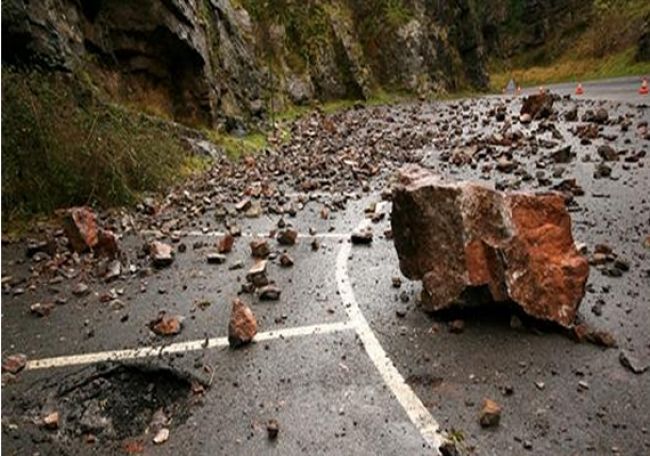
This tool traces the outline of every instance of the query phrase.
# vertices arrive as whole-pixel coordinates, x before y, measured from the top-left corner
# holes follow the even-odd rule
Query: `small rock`
[[[182,325],[180,316],[169,316],[162,312],[155,320],[154,320],[149,323],[150,329],[155,333],[159,335],[165,336],[169,336],[178,334],[181,330]]]
[[[270,254],[270,250],[267,241],[262,239],[256,239],[250,242],[251,253],[253,257],[260,258],[266,258]]]
[[[59,425],[59,412],[55,411],[43,417],[43,423],[44,427],[51,430],[55,430],[58,429]]]
[[[258,290],[260,300],[278,300],[280,296],[281,292],[280,288],[274,285],[266,285]]]
[[[173,261],[173,250],[171,246],[162,242],[158,241],[154,241],[149,244],[149,254],[152,260],[154,267],[159,268],[165,267],[171,265]]]
[[[279,261],[281,266],[284,267],[290,267],[294,265],[294,261],[292,257],[286,253],[284,253],[280,256]]]
[[[485,428],[499,425],[502,408],[494,401],[486,398],[483,403],[483,406],[480,412],[479,417],[479,422],[481,426]]]
[[[68,210],[65,218],[63,222],[65,234],[71,246],[75,252],[81,253],[95,247],[98,241],[98,231],[95,213],[89,207],[75,207]]]
[[[220,239],[218,245],[217,249],[219,253],[223,254],[231,252],[234,244],[235,238],[232,234],[228,233],[225,236]]]
[[[607,145],[602,145],[597,148],[597,152],[600,157],[605,161],[617,161],[618,159],[618,154],[611,146]]]
[[[117,258],[120,253],[120,250],[118,242],[117,237],[112,231],[108,230],[100,229],[98,232],[98,239],[96,244],[93,249],[94,253],[98,256],[101,256],[113,259]]]
[[[367,245],[372,243],[373,238],[373,234],[371,228],[365,228],[358,230],[354,231],[351,236],[351,240],[352,244],[359,245]]]
[[[236,348],[247,344],[251,342],[257,332],[257,322],[253,313],[249,307],[244,302],[239,299],[235,299],[233,302],[228,330],[228,340],[231,347]]]
[[[639,360],[634,357],[628,352],[626,350],[622,350],[619,354],[619,360],[622,366],[623,366],[635,374],[639,375],[647,371],[649,366],[641,366]]]
[[[320,247],[320,243],[318,239],[314,238],[311,243],[311,247],[312,251],[318,251]]]
[[[207,260],[208,264],[222,264],[226,262],[227,258],[224,254],[216,253],[212,252],[214,253],[209,253],[207,256]]]
[[[167,428],[161,428],[156,434],[153,438],[153,443],[159,445],[167,441],[169,437],[170,433],[169,429]]]
[[[2,364],[2,372],[8,372],[12,374],[16,374],[23,370],[26,364],[27,360],[27,356],[23,354],[15,354],[6,357]]]
[[[451,321],[448,328],[450,333],[459,334],[463,332],[465,328],[465,324],[463,320],[459,319],[458,319]]]
[[[48,316],[55,307],[54,303],[36,303],[30,306],[30,312],[40,317],[44,317]]]
[[[273,419],[272,419],[268,421],[267,426],[267,434],[269,439],[272,440],[276,439],[278,435],[279,431],[279,424],[277,420]]]
[[[251,199],[247,197],[241,200],[237,203],[235,205],[235,209],[240,212],[243,211],[247,210],[251,207],[252,203]]]
[[[269,281],[267,275],[266,269],[267,265],[267,260],[260,260],[255,263],[249,270],[246,276],[246,280],[251,283],[256,287],[260,287],[268,285]]]
[[[288,229],[283,230],[278,233],[276,238],[279,244],[283,245],[288,246],[294,245],[298,236],[298,232],[294,229],[290,228],[286,228]]]
[[[393,276],[391,280],[392,282],[392,286],[395,288],[400,288],[402,284],[401,278],[398,276]]]
[[[89,289],[88,285],[83,282],[78,282],[73,286],[71,291],[74,295],[79,297],[84,296],[90,293],[90,289]]]

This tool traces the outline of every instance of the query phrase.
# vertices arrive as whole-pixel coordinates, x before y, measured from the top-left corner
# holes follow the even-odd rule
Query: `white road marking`
[[[298,239],[328,238],[337,239],[342,239],[348,237],[350,233],[340,233],[328,232],[326,233],[317,233],[313,234],[305,233],[298,233]],[[183,234],[189,237],[223,237],[227,233],[220,231],[209,231],[205,232],[198,230],[194,230]],[[259,233],[246,232],[241,234],[242,237],[259,238],[269,238],[269,231],[265,232],[257,232]],[[158,234],[160,232],[149,230],[144,230],[139,233],[145,236]]]
[[[387,355],[365,318],[356,300],[348,274],[347,263],[351,250],[350,242],[345,242],[338,251],[336,262],[336,277],[338,289],[344,305],[352,323],[356,329],[358,335],[361,340],[368,355],[386,383],[426,442],[436,454],[439,454],[439,447],[444,441],[444,437],[437,422],[415,393],[405,381],[403,377]],[[368,220],[364,219],[356,229],[360,229],[368,225]]]
[[[117,361],[159,356],[174,353],[194,351],[209,348],[217,348],[229,346],[227,337],[206,339],[204,339],[174,343],[164,346],[151,346],[132,349],[116,350],[32,360],[27,361],[25,369],[32,370],[88,364],[110,361]],[[354,329],[353,325],[347,321],[319,324],[290,328],[279,329],[260,333],[254,338],[254,342],[258,342],[304,336],[340,332]]]

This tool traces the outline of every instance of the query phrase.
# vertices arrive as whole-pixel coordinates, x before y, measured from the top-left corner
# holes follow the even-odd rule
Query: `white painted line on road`
[[[119,361],[151,357],[157,357],[163,355],[184,352],[195,351],[208,348],[217,348],[229,346],[227,337],[206,339],[202,339],[175,343],[164,346],[150,346],[133,349],[115,350],[92,353],[55,357],[28,361],[25,367],[26,370],[31,370],[89,364],[111,361]],[[258,342],[312,335],[326,334],[345,331],[354,329],[353,323],[347,321],[331,323],[318,324],[299,327],[278,329],[257,334],[253,342]]]
[[[346,237],[350,235],[346,233],[336,233],[331,232],[327,233],[317,233],[313,234],[303,233],[298,233],[298,239],[325,238],[333,238],[338,239]],[[192,231],[186,234],[189,236],[196,237],[204,236],[213,237],[221,237],[226,234],[223,232],[209,232],[205,233],[201,231]],[[260,232],[258,233],[242,233],[241,235],[242,237],[261,238],[269,238],[269,232]]]
[[[339,233],[329,232],[327,233],[317,233],[313,234],[305,233],[298,233],[298,239],[328,238],[337,239],[342,239],[348,237],[349,233]],[[211,231],[203,232],[205,231],[194,230],[183,234],[189,237],[223,237],[227,233],[220,231]],[[241,234],[241,237],[252,238],[269,238],[269,232],[263,232],[255,233],[247,232]],[[148,230],[144,230],[139,233],[146,236],[158,234],[159,232]]]
[[[345,242],[338,251],[336,262],[336,279],[339,292],[347,312],[367,353],[386,383],[426,442],[436,454],[439,454],[439,447],[445,441],[437,422],[415,393],[405,381],[403,377],[385,352],[362,312],[355,297],[349,278],[347,264],[348,258],[351,252],[351,246],[350,242]],[[358,229],[367,226],[369,220],[365,219],[359,224]]]

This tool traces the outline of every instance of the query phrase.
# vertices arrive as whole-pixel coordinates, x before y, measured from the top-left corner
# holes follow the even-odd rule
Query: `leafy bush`
[[[131,203],[137,198],[138,192],[163,189],[180,176],[181,170],[188,162],[189,155],[181,146],[180,141],[164,122],[104,102],[88,88],[69,75],[19,71],[2,68],[2,214],[48,212],[58,207],[91,203],[109,206]]]

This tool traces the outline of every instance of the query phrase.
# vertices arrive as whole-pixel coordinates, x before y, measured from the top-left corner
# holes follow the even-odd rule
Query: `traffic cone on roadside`
[[[577,95],[582,95],[584,94],[584,90],[581,83],[578,83],[575,93]]]
[[[642,95],[648,95],[649,93],[648,81],[647,78],[644,78],[640,89],[639,90],[639,94]]]

